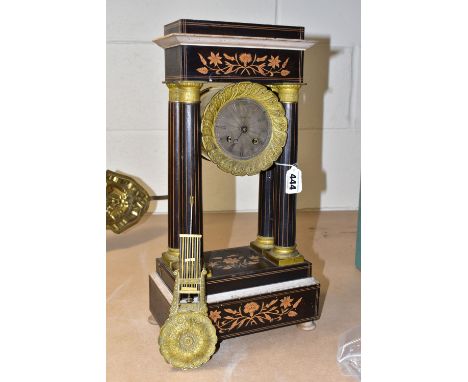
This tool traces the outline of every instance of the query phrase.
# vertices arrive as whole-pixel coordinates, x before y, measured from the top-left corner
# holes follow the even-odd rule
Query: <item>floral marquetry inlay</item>
[[[225,257],[217,256],[211,257],[207,265],[210,269],[216,268],[225,270],[246,268],[252,265],[258,264],[260,260],[260,255],[245,254],[239,253],[241,254],[232,254]]]
[[[232,56],[226,53],[214,52],[210,52],[209,56],[205,56],[198,52],[198,55],[203,66],[196,69],[199,73],[206,75],[212,73],[219,75],[226,75],[230,74],[237,75],[246,75],[250,76],[255,75],[267,76],[272,77],[276,75],[284,77],[291,73],[287,68],[290,57],[283,58],[278,55],[264,55],[260,57],[255,54],[244,52],[240,53],[236,53]]]
[[[267,303],[263,302],[260,304],[254,301],[240,305],[235,309],[226,308],[221,310],[213,310],[209,312],[209,316],[219,333],[229,332],[244,327],[253,327],[262,324],[268,324],[281,321],[287,317],[291,318],[298,315],[296,310],[303,298],[293,299],[289,295],[279,299],[274,299]]]

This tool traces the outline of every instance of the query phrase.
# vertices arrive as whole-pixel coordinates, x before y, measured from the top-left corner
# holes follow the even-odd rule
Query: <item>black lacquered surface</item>
[[[315,284],[307,287],[301,287],[277,292],[261,294],[246,298],[234,299],[221,302],[208,304],[208,315],[217,330],[218,341],[231,338],[309,321],[319,319],[320,284]],[[149,280],[150,304],[150,311],[161,327],[169,315],[170,304],[150,276]],[[247,321],[250,325],[244,325]]]
[[[286,180],[286,173],[290,167],[288,166],[276,165],[274,170],[275,194],[274,211],[275,209],[274,230],[274,242],[275,246],[290,247],[295,245],[296,233],[296,194],[286,194],[285,190]],[[297,164],[297,158],[298,114],[298,107],[297,103],[283,103],[288,123],[288,137],[282,153],[276,162],[282,164]]]
[[[285,266],[277,266],[265,257],[254,250],[250,247],[245,247],[231,248],[205,252],[203,255],[205,265],[212,274],[206,280],[207,294],[212,294],[270,284],[304,278],[312,275],[312,264],[306,261],[302,263]],[[172,290],[174,283],[174,276],[172,272],[161,259],[157,259],[156,266],[156,270],[166,285]]]
[[[169,102],[168,109],[168,114],[169,122],[168,129],[169,133],[168,162],[168,247],[175,249],[179,248],[179,211],[180,195],[179,190],[180,180],[180,140],[181,116],[180,103],[176,102]]]
[[[285,38],[288,39],[304,39],[304,27],[296,26],[246,23],[227,22],[221,21],[196,20],[189,19],[180,19],[164,26],[164,34],[167,35],[173,33],[209,34],[216,35],[248,36],[253,37]]]
[[[165,49],[165,81],[189,80],[213,82],[228,82],[251,81],[262,83],[277,83],[281,82],[298,83],[303,83],[303,51],[278,49],[267,49],[236,47],[192,46],[187,45],[174,47]]]
[[[265,237],[273,237],[273,222],[274,218],[273,209],[274,176],[274,166],[266,171],[260,172],[259,179],[259,193],[258,216],[258,235]]]
[[[179,159],[180,167],[180,233],[185,234],[203,234],[202,219],[202,178],[201,155],[200,111],[200,102],[196,103],[180,103],[181,132],[180,145],[180,155]]]

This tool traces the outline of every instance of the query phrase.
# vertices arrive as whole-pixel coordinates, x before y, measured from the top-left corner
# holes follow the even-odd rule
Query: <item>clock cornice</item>
[[[312,40],[295,39],[275,38],[240,36],[214,35],[199,34],[174,33],[159,37],[153,40],[157,45],[165,49],[181,46],[196,46],[217,47],[258,48],[276,50],[296,50],[303,51],[315,45],[316,41]]]

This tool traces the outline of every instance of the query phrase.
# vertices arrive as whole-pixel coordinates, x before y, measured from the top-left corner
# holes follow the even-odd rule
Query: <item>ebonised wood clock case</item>
[[[207,297],[217,294],[236,292],[251,288],[262,288],[258,294],[208,304],[209,316],[216,328],[220,339],[316,320],[318,316],[320,285],[312,276],[312,266],[296,249],[296,194],[285,194],[285,178],[288,167],[297,163],[298,113],[298,95],[303,79],[303,51],[314,44],[304,39],[304,27],[221,22],[183,19],[167,25],[163,36],[154,41],[165,49],[165,81],[169,91],[169,152],[168,249],[156,263],[156,273],[150,276],[150,310],[160,324],[165,322],[169,306],[168,299],[164,297],[163,289],[170,291],[174,284],[173,265],[177,263],[179,248],[179,234],[203,234],[201,123],[200,89],[211,82],[230,83],[246,82],[259,83],[268,87],[284,111],[287,122],[287,140],[274,166],[259,173],[259,203],[257,239],[249,246],[202,252],[205,264],[210,272],[206,280]],[[278,285],[294,285],[280,291]],[[248,328],[239,322],[252,322]],[[155,282],[156,275],[160,283]]]

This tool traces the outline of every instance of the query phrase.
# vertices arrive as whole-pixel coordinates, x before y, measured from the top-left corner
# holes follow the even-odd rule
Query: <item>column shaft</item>
[[[278,265],[283,266],[305,261],[296,248],[296,194],[286,194],[285,188],[287,180],[286,174],[290,167],[276,164],[274,168],[274,193],[273,202],[274,216],[273,227],[274,245],[272,249],[266,252],[267,256]],[[288,123],[288,137],[282,153],[275,163],[287,165],[297,164],[298,136],[298,99],[300,84],[279,84],[270,86],[273,90],[278,92],[279,98],[283,105]]]
[[[174,249],[179,249],[179,192],[180,166],[179,160],[180,156],[180,105],[178,102],[169,102],[169,132],[168,169],[168,243],[168,247]]]
[[[180,175],[179,196],[180,194],[179,230],[180,234],[203,234],[202,182],[201,142],[200,113],[200,89],[203,83],[197,82],[183,81],[178,83],[179,95],[178,95],[181,107],[180,115],[181,121],[180,154],[179,159]],[[203,238],[200,244],[200,252],[203,253]]]
[[[202,193],[201,184],[202,180],[201,163],[200,105],[200,93],[201,83],[185,81],[167,84],[169,91],[169,120],[168,179],[168,250],[163,254],[163,258],[167,265],[174,269],[178,267],[179,249],[179,234],[202,234],[203,230],[202,223]]]
[[[178,91],[176,83],[166,83],[169,90],[168,115],[168,248],[162,257],[166,264],[169,266],[178,262],[179,250],[179,213],[180,195],[179,191],[180,177],[180,165],[179,161],[180,153],[180,137],[181,131],[180,104],[178,98]]]
[[[201,149],[200,118],[200,102],[195,103],[181,103],[181,110],[182,124],[180,146],[180,158],[179,156],[181,174],[180,179],[180,233],[189,234],[189,233],[202,234],[202,184]]]
[[[274,237],[274,245],[277,247],[291,247],[295,246],[296,227],[296,194],[285,194],[286,178],[286,173],[291,167],[276,165],[274,170],[275,174],[275,179],[277,183],[276,189],[277,195],[276,199],[275,212]],[[288,137],[282,153],[276,162],[283,164],[297,164],[297,135],[298,131],[297,114],[297,103],[282,103],[285,109],[286,117],[288,121]]]
[[[271,249],[273,246],[273,196],[274,188],[273,184],[274,178],[274,167],[273,167],[265,171],[260,172],[259,177],[259,191],[258,214],[258,234],[255,241],[251,242],[251,246],[260,250]]]

